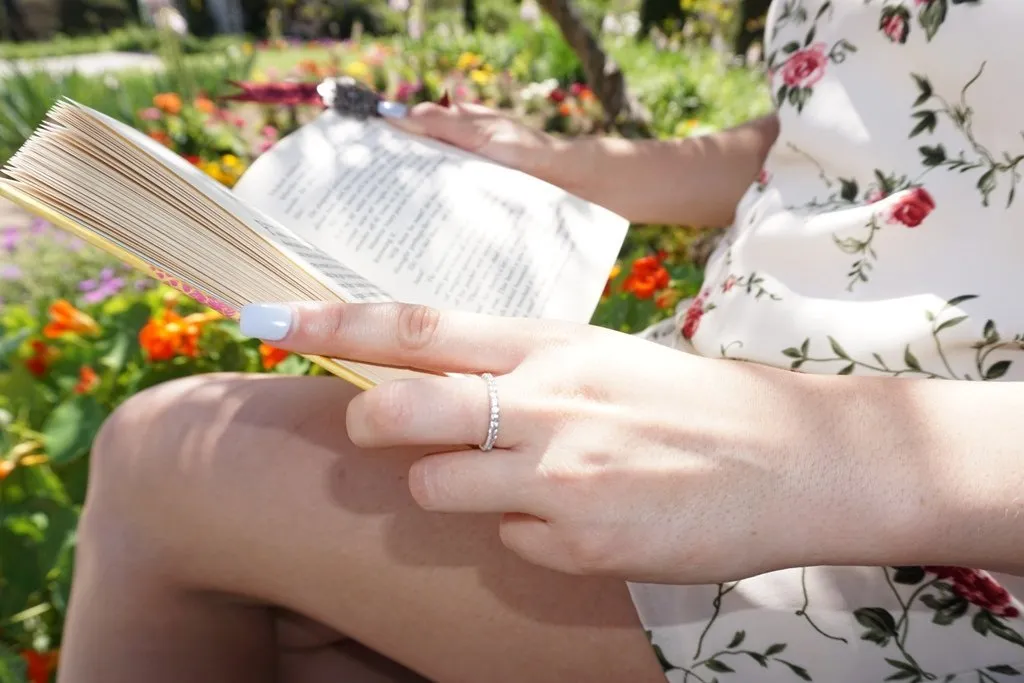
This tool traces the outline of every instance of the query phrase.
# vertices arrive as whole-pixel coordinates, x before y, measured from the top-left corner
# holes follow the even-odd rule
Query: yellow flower
[[[244,42],[242,46],[242,50],[243,54],[247,56],[252,54],[253,50],[252,44],[248,42]]]
[[[230,154],[226,154],[221,157],[221,162],[223,166],[229,169],[241,168],[241,161],[234,155]]]
[[[349,64],[345,67],[346,74],[358,80],[368,80],[371,74],[370,69],[363,61],[356,61]]]
[[[456,64],[456,68],[461,71],[467,71],[476,68],[482,64],[482,58],[477,54],[470,52],[464,52],[459,57]]]
[[[494,80],[494,75],[493,71],[489,65],[484,65],[480,68],[474,69],[470,72],[470,79],[478,86],[486,86]]]

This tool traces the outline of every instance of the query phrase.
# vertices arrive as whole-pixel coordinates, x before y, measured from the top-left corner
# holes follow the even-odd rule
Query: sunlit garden
[[[356,23],[345,37],[294,37],[280,15],[272,15],[263,36],[198,38],[168,29],[109,31],[80,39],[61,37],[45,42],[0,42],[0,62],[108,50],[138,50],[159,56],[164,68],[155,71],[127,70],[100,74],[50,73],[23,68],[0,74],[0,164],[11,157],[59,96],[67,96],[134,126],[230,188],[258,156],[321,110],[313,86],[325,76],[346,74],[366,83],[393,100],[410,104],[427,101],[477,102],[505,110],[539,128],[566,136],[598,134],[679,137],[698,135],[744,121],[767,110],[769,99],[758,63],[716,45],[716,37],[737,21],[730,3],[689,3],[696,20],[687,30],[656,30],[638,39],[637,8],[629,3],[583,2],[583,16],[606,53],[621,69],[629,94],[644,112],[639,125],[609,116],[600,94],[560,26],[536,6],[483,7],[471,31],[455,7],[392,4],[380,13],[397,28],[370,32]],[[76,523],[86,489],[90,445],[104,419],[121,401],[147,387],[182,376],[220,371],[315,374],[321,371],[303,359],[241,336],[236,325],[42,221],[6,209],[10,225],[0,224],[0,683],[43,683],[55,676],[70,588]],[[686,227],[634,226],[592,322],[633,332],[671,313],[679,299],[694,295],[699,282],[701,246]],[[419,10],[423,24],[413,32],[402,17]]]

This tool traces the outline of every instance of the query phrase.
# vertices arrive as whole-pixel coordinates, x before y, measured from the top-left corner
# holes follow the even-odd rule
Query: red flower
[[[662,265],[661,259],[656,256],[647,256],[636,259],[633,263],[630,274],[623,283],[623,290],[632,293],[639,299],[650,299],[656,291],[663,289],[668,286],[670,279],[669,273]]]
[[[289,356],[290,352],[261,342],[259,348],[259,352],[261,359],[261,365],[266,370],[271,370],[279,364]]]
[[[34,650],[26,650],[21,653],[22,659],[26,662],[27,668],[27,678],[30,683],[49,683],[51,674],[55,670],[59,654],[55,651],[49,652],[41,652]]]
[[[684,321],[681,330],[682,337],[690,341],[696,333],[703,315],[706,312],[704,307],[707,297],[706,291],[698,295],[689,306],[684,316]]]
[[[762,168],[759,173],[757,180],[757,184],[763,187],[767,186],[769,184],[771,177],[767,170]]]
[[[184,155],[184,159],[193,165],[198,166],[201,160],[199,156],[195,155]]]
[[[30,373],[36,377],[43,377],[48,370],[51,362],[55,359],[57,354],[55,350],[40,340],[34,340],[30,343],[32,354],[25,360],[25,364]]]
[[[882,12],[879,24],[879,28],[888,38],[892,42],[901,44],[905,43],[909,32],[909,14],[903,6],[888,8]]]
[[[912,228],[919,226],[935,207],[935,202],[931,195],[923,188],[914,188],[893,207],[891,215],[891,220],[902,224],[907,227]]]
[[[100,383],[100,379],[97,373],[89,366],[81,366],[79,374],[80,380],[73,389],[74,393],[81,394],[91,393]]]
[[[793,53],[782,67],[781,72],[784,83],[790,87],[810,87],[819,81],[824,74],[828,59],[826,52],[826,47],[824,43],[818,43]]]
[[[276,104],[289,106],[300,105],[323,105],[322,99],[316,89],[318,84],[314,82],[307,82],[259,83],[230,81],[231,84],[241,89],[242,93],[226,96],[225,99],[243,102],[251,102],[265,104]]]
[[[1007,590],[986,574],[972,569],[941,566],[925,566],[923,569],[934,574],[940,579],[949,581],[954,594],[996,615],[1010,618],[1019,616],[1019,609],[1012,604],[1012,598]]]
[[[451,102],[447,89],[442,94],[441,98],[437,102],[438,105],[444,108],[450,108]]]
[[[549,100],[557,104],[562,103],[566,99],[566,95],[565,91],[559,88],[555,88],[550,92],[549,96]]]

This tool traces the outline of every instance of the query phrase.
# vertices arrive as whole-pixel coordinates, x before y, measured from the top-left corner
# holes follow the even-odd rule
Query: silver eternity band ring
[[[486,381],[489,401],[489,417],[487,433],[484,442],[477,447],[482,451],[489,451],[493,448],[498,436],[500,417],[500,410],[496,383],[494,376],[490,373],[482,373],[481,378]]]

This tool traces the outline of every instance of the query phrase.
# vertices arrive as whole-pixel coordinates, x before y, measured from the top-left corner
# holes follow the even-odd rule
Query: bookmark
[[[325,106],[342,115],[362,120],[373,117],[402,118],[407,112],[407,108],[402,103],[387,101],[370,87],[351,77],[345,76],[323,80],[317,87],[317,91]]]

